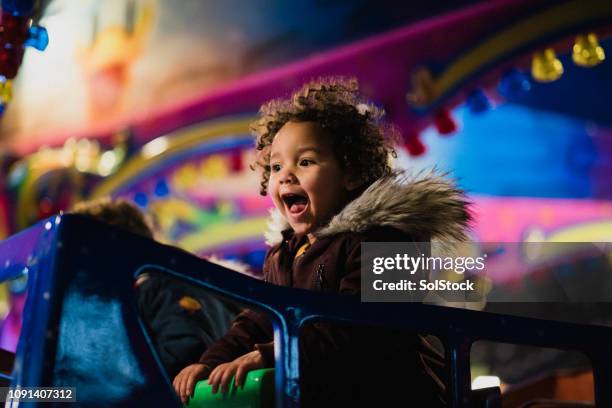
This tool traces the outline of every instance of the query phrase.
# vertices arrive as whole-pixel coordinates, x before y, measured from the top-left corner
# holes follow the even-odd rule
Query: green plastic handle
[[[188,408],[266,408],[274,406],[274,369],[270,368],[250,371],[247,375],[244,386],[239,388],[235,387],[233,377],[230,386],[229,391],[225,394],[218,393],[212,394],[212,386],[208,384],[207,380],[199,381],[196,385],[193,395],[185,406]]]

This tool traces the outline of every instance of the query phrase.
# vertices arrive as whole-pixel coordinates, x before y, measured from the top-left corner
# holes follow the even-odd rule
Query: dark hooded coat
[[[266,281],[276,285],[355,296],[359,296],[361,289],[360,251],[362,242],[428,242],[433,239],[445,241],[463,241],[470,217],[463,193],[442,177],[434,173],[412,176],[402,172],[397,172],[374,183],[357,198],[351,202],[324,227],[314,233],[317,239],[308,250],[296,258],[296,253],[308,238],[294,234],[279,212],[273,210],[266,239],[270,247],[264,263],[264,277]],[[302,330],[300,338],[302,403],[307,406],[360,406],[364,403],[389,404],[402,407],[401,402],[419,402],[418,406],[443,406],[444,382],[428,365],[442,365],[442,359],[431,349],[420,335],[378,328],[352,327],[320,322],[308,326]],[[212,368],[258,348],[268,365],[273,367],[272,327],[266,316],[248,309],[237,317],[228,333],[205,352],[199,361]]]

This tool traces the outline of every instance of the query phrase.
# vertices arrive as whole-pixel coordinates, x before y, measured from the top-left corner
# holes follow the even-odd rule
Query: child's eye
[[[315,163],[313,162],[315,161],[308,159],[302,159],[299,164],[301,165],[299,166],[308,166]]]
[[[275,173],[280,171],[281,169],[281,168],[280,164],[275,164],[271,165],[271,171]]]

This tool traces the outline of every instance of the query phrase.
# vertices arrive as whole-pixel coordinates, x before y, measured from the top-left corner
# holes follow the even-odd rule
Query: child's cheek
[[[284,214],[284,206],[281,204],[283,204],[275,192],[272,195],[272,199],[275,207],[282,213]]]

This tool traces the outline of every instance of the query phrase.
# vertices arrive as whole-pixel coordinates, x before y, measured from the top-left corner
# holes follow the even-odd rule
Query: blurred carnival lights
[[[586,35],[578,35],[573,47],[572,58],[575,64],[584,67],[593,67],[599,64],[605,60],[605,53],[603,49],[599,44],[597,37],[593,32]]]
[[[426,147],[421,140],[419,134],[408,137],[404,145],[406,149],[411,156],[419,156],[423,155],[426,151]]]
[[[117,157],[114,151],[110,150],[104,152],[101,156],[97,168],[97,172],[102,176],[106,176],[110,175],[113,171],[117,163]]]
[[[152,158],[164,152],[168,147],[168,141],[167,137],[163,136],[155,139],[149,142],[142,147],[141,153],[143,158],[148,159]]]
[[[437,130],[440,135],[450,135],[458,130],[458,126],[451,113],[449,109],[445,108],[440,108],[434,116],[434,124]]]
[[[546,50],[534,53],[531,70],[532,75],[535,80],[541,82],[552,82],[560,78],[564,71],[562,63],[556,56],[555,51],[551,48],[546,49]]]
[[[511,69],[503,75],[497,88],[497,91],[502,95],[508,97],[517,95],[521,93],[529,91],[531,88],[531,82],[527,74],[517,69]]]
[[[492,105],[488,97],[482,89],[476,89],[469,94],[467,98],[467,104],[471,112],[475,114],[479,114],[491,109]]]

